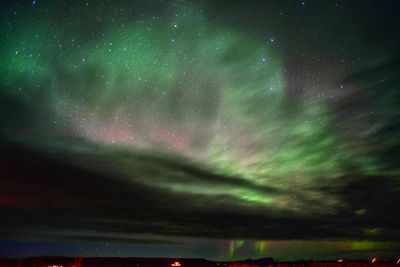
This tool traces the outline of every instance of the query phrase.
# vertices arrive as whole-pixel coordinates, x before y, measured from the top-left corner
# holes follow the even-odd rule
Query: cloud
[[[170,158],[163,159],[158,156],[145,155],[143,162],[135,152],[130,158],[135,179],[131,179],[132,173],[123,178],[124,173],[100,171],[98,157],[102,158],[103,166],[107,166],[107,160],[102,157],[113,154],[83,153],[51,149],[50,154],[12,143],[2,143],[2,157],[3,169],[8,175],[2,181],[1,226],[17,236],[21,235],[25,229],[32,227],[46,227],[50,229],[85,231],[89,229],[96,231],[96,235],[75,234],[66,238],[73,240],[111,241],[127,243],[148,242],[141,240],[108,236],[110,232],[121,233],[150,233],[156,235],[240,239],[272,240],[293,239],[378,239],[399,240],[395,219],[399,216],[397,207],[388,208],[387,205],[399,198],[395,185],[384,177],[345,177],[332,181],[326,180],[317,182],[302,193],[271,190],[241,181],[229,182],[237,178],[220,176]],[[165,173],[181,173],[181,179],[170,182],[181,184],[184,189],[186,177],[189,183],[204,184],[208,187],[239,188],[273,195],[274,199],[288,198],[292,194],[299,196],[289,201],[299,202],[300,210],[294,210],[289,207],[264,205],[250,200],[246,201],[228,191],[208,194],[206,188],[200,193],[189,190],[178,190],[154,183],[146,183],[148,163],[154,169],[162,169],[162,172],[152,174],[161,175]],[[311,191],[320,195],[318,199],[329,198],[333,195],[340,201],[342,208],[333,213],[309,213],[307,210],[324,204],[310,200]],[[382,233],[370,234],[364,229],[383,228]],[[115,167],[115,159],[111,157],[111,166]],[[95,168],[90,167],[90,162],[94,164]]]

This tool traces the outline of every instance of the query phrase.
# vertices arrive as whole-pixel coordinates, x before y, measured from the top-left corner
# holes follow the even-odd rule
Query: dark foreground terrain
[[[268,258],[253,260],[222,262],[211,261],[203,259],[179,258],[80,258],[58,257],[34,257],[36,258],[16,259],[0,259],[0,267],[121,267],[169,267],[225,267],[254,267],[258,266],[267,267],[381,267],[400,266],[396,260],[387,260],[381,261],[377,260],[369,261],[317,261],[285,262],[274,262],[272,258]]]

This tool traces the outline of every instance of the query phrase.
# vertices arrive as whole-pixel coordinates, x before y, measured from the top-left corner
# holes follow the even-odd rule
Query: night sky
[[[0,257],[21,257],[43,255],[102,256],[202,257],[210,259],[243,259],[269,256],[279,260],[400,257],[400,27],[400,1],[280,0],[273,1],[151,0],[136,1],[126,0],[35,0],[31,1],[1,1],[0,17]]]

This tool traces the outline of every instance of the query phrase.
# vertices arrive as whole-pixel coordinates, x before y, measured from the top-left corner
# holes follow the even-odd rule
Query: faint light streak
[[[376,258],[373,258],[371,262],[372,263],[376,262]]]

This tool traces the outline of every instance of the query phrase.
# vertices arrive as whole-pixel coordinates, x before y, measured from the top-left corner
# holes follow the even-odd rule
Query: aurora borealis
[[[276,257],[284,260],[342,258],[398,257],[400,250],[400,159],[399,20],[397,16],[400,5],[395,1],[213,1],[209,0],[77,1],[38,0],[34,1],[10,1],[1,5],[0,94],[1,179],[0,184],[0,256],[20,256],[43,255],[203,257],[211,259],[240,259],[254,257]]]

